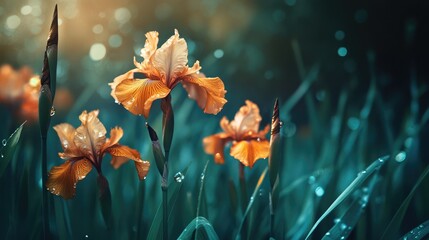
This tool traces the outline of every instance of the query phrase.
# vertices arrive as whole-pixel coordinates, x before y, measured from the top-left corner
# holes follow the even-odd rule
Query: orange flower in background
[[[38,111],[39,95],[41,84],[40,77],[36,75],[36,76],[31,77],[29,81],[24,85],[20,110],[20,117],[22,118],[33,122],[38,120]]]
[[[175,86],[181,81],[190,98],[195,99],[199,107],[203,109],[205,113],[216,114],[221,110],[223,106],[227,101],[224,97],[226,92],[222,81],[219,77],[209,78],[199,75],[200,66],[198,61],[190,68],[188,65],[188,54],[187,43],[183,38],[179,38],[179,33],[175,29],[175,34],[168,39],[160,48],[157,48],[158,42],[158,32],[154,31],[146,33],[146,41],[143,49],[141,49],[141,55],[144,60],[140,63],[134,58],[135,69],[131,70],[126,73],[115,78],[113,83],[109,83],[112,89],[111,94],[115,101],[122,104],[126,109],[136,115],[142,113],[146,119],[149,115],[150,109],[153,101],[167,97]],[[145,77],[139,78],[139,73]]]
[[[207,137],[203,139],[204,148],[206,153],[214,155],[215,162],[219,164],[224,164],[224,150],[225,146],[228,142],[232,142],[230,153],[231,156],[239,160],[244,166],[252,167],[257,160],[263,158],[267,158],[269,154],[269,142],[265,137],[269,130],[269,124],[261,131],[259,131],[259,127],[261,120],[258,106],[249,100],[245,100],[246,105],[241,107],[231,122],[224,116],[220,122],[220,125],[224,132]]]
[[[11,66],[7,64],[0,67],[0,101],[9,104],[13,104],[21,98],[24,90],[23,86],[28,82],[31,77],[33,77],[33,72],[29,67],[25,66],[19,69],[20,70],[16,70]]]
[[[13,69],[10,65],[4,65],[0,67],[0,102],[13,109],[15,114],[21,119],[31,122],[37,121],[38,117],[38,99],[40,88],[40,80],[39,76],[33,74],[32,70],[29,67],[25,66],[17,70]]]
[[[81,180],[91,171],[94,166],[100,176],[102,174],[101,167],[102,159],[106,153],[110,153],[112,157],[111,163],[115,169],[119,168],[122,164],[129,160],[133,160],[140,180],[144,179],[148,171],[150,166],[149,162],[142,160],[138,151],[122,145],[118,143],[123,134],[123,130],[119,127],[113,128],[110,133],[110,139],[106,138],[106,130],[104,126],[98,118],[99,110],[90,112],[84,111],[79,117],[81,125],[76,129],[69,124],[65,123],[57,125],[54,128],[58,135],[64,152],[58,154],[66,162],[61,165],[53,167],[49,174],[46,186],[51,193],[61,196],[66,199],[72,198],[75,194],[76,183]]]

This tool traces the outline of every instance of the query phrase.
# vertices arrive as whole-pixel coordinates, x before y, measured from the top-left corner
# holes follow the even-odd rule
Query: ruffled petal
[[[183,38],[179,38],[179,34],[177,30],[175,30],[175,34],[171,37],[158,49],[156,51],[153,57],[153,61],[152,63],[153,67],[157,69],[163,82],[170,88],[174,85],[176,79],[181,76],[186,67],[188,60],[188,54],[187,43]]]
[[[106,130],[104,126],[98,118],[99,111],[97,110],[92,111],[88,114],[86,110],[79,116],[79,118],[83,124],[76,129],[76,133],[74,137],[74,142],[81,152],[83,152],[87,158],[91,159],[91,160],[95,161],[94,156],[99,156],[101,148],[105,144],[106,140]]]
[[[49,174],[48,179],[46,184],[47,190],[56,195],[59,195],[65,199],[69,199],[74,197],[76,189],[76,183],[80,180],[84,179],[91,170],[92,169],[92,165],[90,161],[86,159],[79,159],[75,160],[68,160],[60,166],[53,166]]]
[[[138,69],[133,69],[121,75],[116,77],[112,83],[108,83],[112,90],[111,92],[111,96],[114,98],[116,103],[119,103],[119,101],[116,95],[116,89],[119,84],[123,82],[122,81],[129,79],[134,79],[134,73],[137,72],[142,72]],[[139,69],[140,67],[141,69],[141,65],[137,65],[138,64],[134,57],[134,62]]]
[[[197,74],[194,74],[189,76],[184,77],[182,82],[183,86],[188,93],[188,96],[196,101],[199,107],[203,109],[204,113],[215,114],[221,111],[224,105],[228,101],[224,98],[226,92],[222,81],[219,77],[213,78],[199,78]]]
[[[157,99],[165,98],[170,92],[170,90],[165,84],[160,81],[156,80],[144,79],[125,79],[115,86],[114,93],[117,99],[127,110],[136,115],[143,114],[146,119],[149,115],[150,109],[153,101]]]
[[[137,172],[140,180],[144,180],[146,177],[148,173],[150,167],[150,163],[148,161],[144,161],[140,160],[141,161],[134,161]]]
[[[240,141],[232,145],[230,153],[231,155],[232,156],[237,159],[246,166],[251,167],[253,167],[254,163],[258,160],[262,158],[267,158],[269,154],[269,142],[266,140],[262,140],[258,141],[256,140],[253,140],[249,141]]]
[[[53,127],[55,131],[56,131],[61,142],[62,147],[64,151],[64,153],[60,153],[60,157],[64,159],[68,158],[77,157],[82,157],[83,155],[75,144],[74,141],[75,132],[76,132],[75,128],[71,125],[67,123],[63,123]]]
[[[117,144],[122,137],[123,135],[123,129],[120,127],[114,127],[116,128],[112,128],[110,134],[110,138],[106,140],[105,144],[103,146],[101,151],[104,152],[107,148],[116,144]]]
[[[225,133],[221,133],[206,137],[203,140],[204,149],[207,154],[211,154],[214,155],[214,159],[216,163],[221,164],[225,163],[224,162],[224,149],[226,144],[229,139],[229,135]]]
[[[225,116],[221,119],[220,124],[220,125],[224,132],[229,134],[231,136],[235,136],[235,131],[231,126],[229,121]]]
[[[156,51],[158,43],[158,37],[159,33],[155,31],[152,31],[145,34],[146,38],[144,48],[141,49],[141,53],[140,55],[144,58],[145,62],[148,61],[150,61],[150,59]]]
[[[242,138],[245,136],[252,135],[257,133],[259,129],[259,125],[262,119],[260,115],[258,106],[252,102],[246,99],[246,105],[241,107],[239,111],[236,114],[234,120],[230,124],[235,131],[237,135],[237,140]]]
[[[106,152],[111,153],[112,157],[111,163],[114,168],[117,169],[123,164],[129,160],[133,160],[135,162],[135,166],[140,180],[143,180],[147,174],[150,166],[150,163],[147,161],[143,161],[140,156],[140,153],[136,150],[122,145],[116,144],[106,149]]]

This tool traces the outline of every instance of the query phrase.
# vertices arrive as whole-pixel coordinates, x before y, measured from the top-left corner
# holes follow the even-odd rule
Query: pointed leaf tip
[[[53,18],[51,23],[50,30],[47,41],[47,47],[58,44],[58,14],[57,5],[55,5],[54,13],[53,14]]]
[[[272,120],[271,131],[271,135],[275,135],[279,133],[280,131],[280,126],[281,128],[279,117],[279,113],[278,98],[276,98],[273,111]]]
[[[148,129],[149,135],[151,139],[151,141],[158,141],[158,137],[154,129],[147,123],[146,122],[146,126]]]

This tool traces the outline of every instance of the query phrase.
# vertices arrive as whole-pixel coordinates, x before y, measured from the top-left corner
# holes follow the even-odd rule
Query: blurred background
[[[138,56],[145,42],[145,33],[154,30],[160,33],[159,46],[172,35],[175,28],[188,43],[189,66],[199,59],[204,73],[210,77],[218,76],[224,81],[228,102],[217,116],[203,114],[194,101],[188,100],[184,91],[180,86],[173,91],[173,107],[177,115],[174,154],[179,160],[172,163],[172,172],[182,169],[193,159],[199,160],[189,169],[190,179],[197,179],[206,161],[212,158],[203,152],[201,138],[220,131],[218,122],[223,115],[231,119],[247,98],[259,105],[264,124],[269,124],[274,100],[279,97],[281,105],[281,117],[284,122],[283,133],[291,142],[289,157],[284,164],[285,182],[289,182],[320,167],[322,144],[335,137],[331,162],[346,161],[343,179],[324,203],[314,209],[318,216],[360,170],[379,156],[392,154],[407,153],[406,158],[399,157],[395,164],[411,159],[409,165],[402,165],[400,172],[390,172],[397,192],[385,190],[402,200],[410,190],[422,169],[428,162],[429,153],[426,148],[429,130],[426,124],[416,132],[409,130],[425,119],[423,114],[429,105],[429,45],[429,1],[417,0],[406,1],[274,0],[160,0],[90,1],[68,0],[51,1],[31,0],[3,1],[0,5],[0,65],[9,64],[17,71],[26,65],[35,74],[41,74],[43,56],[54,6],[58,3],[59,19],[59,50],[57,88],[64,92],[56,97],[56,113],[52,120],[52,126],[66,121],[77,127],[79,114],[84,110],[100,109],[100,118],[108,130],[117,125],[125,129],[124,143],[141,151],[144,159],[152,159],[148,137],[144,125],[145,119],[132,115],[121,106],[114,103],[108,84],[117,76],[133,68],[133,57]],[[30,145],[38,140],[37,124],[19,113],[23,107],[3,100],[0,107],[1,122],[0,139],[6,139],[25,119],[30,127],[24,130]],[[421,206],[421,202],[411,209],[404,230],[411,228],[429,216],[429,208]],[[227,236],[233,225],[221,224],[229,209],[212,214],[212,221],[220,236]],[[360,143],[364,148],[341,151],[348,142],[350,134],[364,127],[365,137]],[[92,184],[78,188],[78,195],[73,203],[67,203],[71,209],[77,209],[85,204],[83,195],[95,187],[95,176],[91,177]],[[236,161],[232,161],[221,167],[210,163],[214,177],[227,177],[230,170],[235,174]],[[55,153],[61,150],[56,135],[51,131],[49,140],[53,149],[50,153],[51,165],[62,163]],[[148,120],[161,132],[159,103],[155,103]],[[184,198],[195,199],[198,180],[188,185]],[[139,186],[135,183],[121,192],[125,203],[135,196],[126,194]],[[158,184],[157,174],[153,167],[147,181],[149,187]],[[105,163],[108,178],[119,178],[126,170],[110,173],[110,167]],[[209,207],[217,210],[216,199],[221,196],[208,194]],[[249,177],[259,174],[267,163],[259,163],[253,172],[248,171]],[[150,224],[155,209],[145,213],[146,229]],[[387,215],[392,217],[400,202],[388,206]],[[39,150],[27,150],[21,157],[27,159]],[[194,148],[181,146],[182,140],[194,143]],[[84,236],[88,228],[82,227],[76,236]],[[0,88],[7,92],[10,86],[3,81]],[[206,183],[214,189],[218,188],[214,180]],[[376,97],[369,97],[372,83]],[[172,232],[179,234],[186,222]],[[33,178],[40,179],[40,171],[35,171]],[[137,227],[131,225],[130,234],[136,231]],[[296,95],[296,101],[289,100]]]

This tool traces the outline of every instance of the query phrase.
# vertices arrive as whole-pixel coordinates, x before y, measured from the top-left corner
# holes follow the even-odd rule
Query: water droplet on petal
[[[55,115],[56,111],[55,113],[55,108],[56,107],[52,106],[50,111],[50,115],[51,117]]]
[[[174,176],[174,180],[179,183],[181,183],[185,177],[181,172],[177,172]]]
[[[6,146],[7,142],[7,140],[5,139],[2,140],[2,145],[5,146]]]

